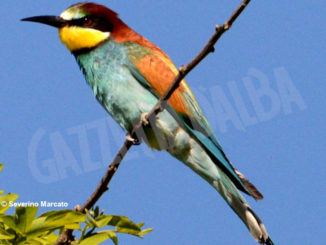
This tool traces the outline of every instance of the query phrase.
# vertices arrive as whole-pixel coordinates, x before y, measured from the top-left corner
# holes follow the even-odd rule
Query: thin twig
[[[234,22],[250,2],[252,0],[244,0],[225,23],[221,26],[216,26],[214,33],[204,47],[192,61],[185,66],[179,67],[178,73],[174,80],[149,113],[146,114],[145,119],[155,118],[157,114],[165,109],[167,101],[178,87],[188,73],[200,63],[209,53],[214,52],[215,48],[214,47],[216,43],[225,32],[230,29]],[[135,143],[129,140],[126,140],[115,157],[95,190],[83,206],[76,206],[76,210],[80,212],[91,209],[108,188],[109,183],[116,172],[121,162],[131,147]],[[60,236],[54,245],[60,245],[69,244],[74,239],[72,234],[73,230],[69,230],[65,229]],[[144,120],[141,120],[137,125],[136,124],[130,134],[131,138],[137,138],[136,133],[143,126]]]

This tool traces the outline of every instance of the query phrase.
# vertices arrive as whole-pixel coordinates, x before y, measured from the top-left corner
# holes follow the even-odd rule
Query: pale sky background
[[[248,197],[248,201],[263,221],[276,244],[323,244],[325,231],[326,181],[325,126],[326,122],[325,107],[326,35],[325,20],[326,4],[323,0],[307,1],[284,0],[280,1],[253,1],[228,33],[224,34],[215,51],[186,78],[220,142],[233,164],[251,180],[265,196],[264,200],[257,202]],[[124,140],[124,133],[99,105],[86,83],[73,57],[60,42],[56,30],[44,25],[19,22],[21,18],[39,15],[57,15],[76,1],[49,1],[13,0],[0,2],[2,20],[0,24],[1,31],[0,82],[0,160],[5,166],[0,178],[0,189],[19,194],[19,201],[38,202],[42,201],[67,202],[70,208],[85,201],[98,183],[106,168]],[[108,213],[126,215],[136,222],[146,222],[145,227],[153,227],[154,231],[142,239],[119,234],[120,244],[151,245],[162,244],[249,245],[255,243],[246,228],[213,188],[182,164],[164,152],[153,152],[144,145],[132,148],[110,185],[110,189],[97,204]],[[241,1],[231,0],[203,1],[135,1],[112,0],[96,2],[106,5],[119,13],[121,18],[135,30],[162,48],[178,66],[186,63],[195,56],[211,35],[216,24],[222,24]],[[50,209],[40,208],[40,213]]]

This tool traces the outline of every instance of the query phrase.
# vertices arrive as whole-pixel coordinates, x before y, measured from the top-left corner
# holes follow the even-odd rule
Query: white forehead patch
[[[71,15],[72,14],[67,11],[64,11],[60,16],[62,19],[67,20],[71,20],[73,16]]]
[[[67,21],[74,19],[82,18],[85,14],[83,12],[79,11],[78,10],[74,8],[75,9],[69,8],[71,9],[68,9],[61,13],[60,17],[65,20],[69,20]]]

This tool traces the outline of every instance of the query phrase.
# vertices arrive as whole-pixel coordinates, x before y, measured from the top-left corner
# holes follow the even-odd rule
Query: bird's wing
[[[239,189],[252,196],[256,199],[261,199],[263,198],[259,191],[239,172],[234,168],[226,156],[223,150],[214,135],[195,98],[184,79],[178,88],[172,95],[169,100],[169,105],[167,109],[179,123],[181,127],[193,136],[203,147],[220,169],[224,171],[227,175]],[[139,82],[154,94],[158,98],[165,92],[174,79],[178,72],[175,66],[164,52],[157,48],[153,49],[149,49],[138,44],[128,43],[126,45],[131,63],[127,65],[131,73],[135,78]]]

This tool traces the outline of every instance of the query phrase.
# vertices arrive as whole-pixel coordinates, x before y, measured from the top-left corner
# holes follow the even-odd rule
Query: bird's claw
[[[147,118],[146,118],[148,114],[149,113],[142,113],[141,116],[141,121],[144,126],[150,125],[149,124],[149,122]]]
[[[130,142],[134,145],[140,145],[141,143],[141,142],[138,138],[134,137],[133,137],[128,133],[126,136],[126,140]]]

